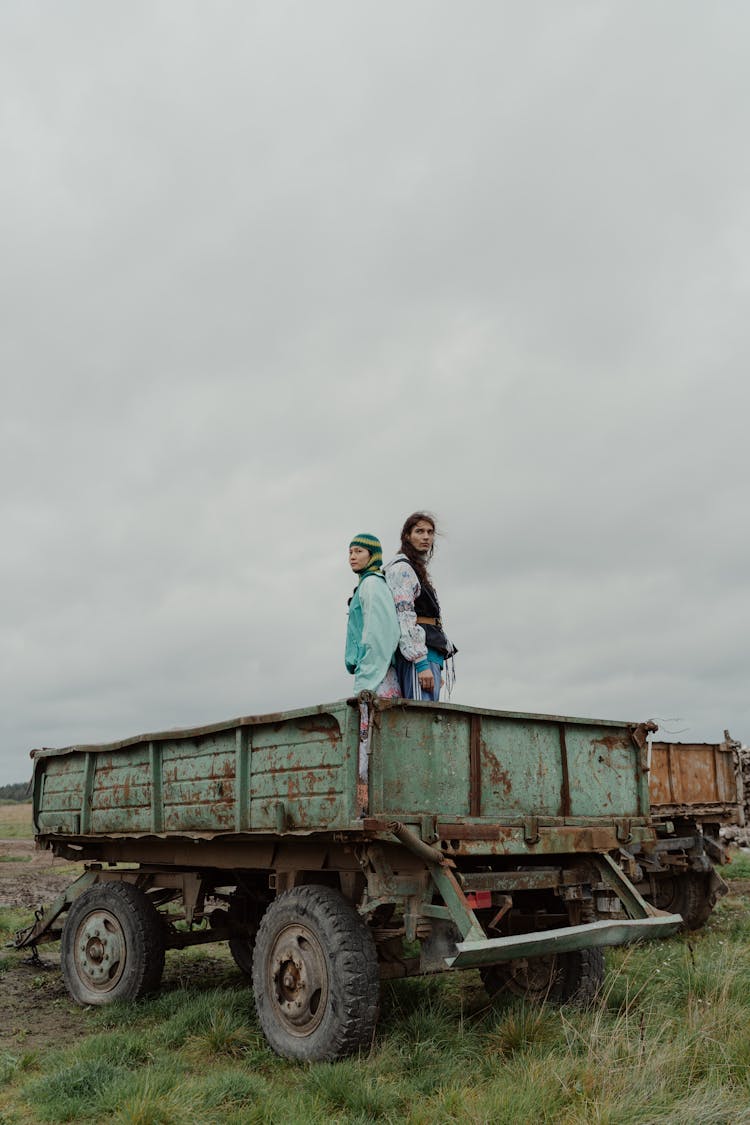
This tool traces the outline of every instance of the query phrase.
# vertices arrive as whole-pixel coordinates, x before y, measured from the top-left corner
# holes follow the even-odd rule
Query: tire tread
[[[280,894],[268,908],[259,926],[254,955],[253,976],[258,1014],[265,1034],[274,1049],[288,1057],[315,1060],[334,1060],[353,1053],[371,1040],[377,1020],[379,1005],[379,974],[374,942],[370,932],[354,909],[337,889],[320,885],[302,885]],[[277,918],[291,903],[295,903],[295,917],[301,921],[310,920],[329,941],[334,973],[329,983],[331,1005],[339,1009],[327,1042],[319,1043],[302,1038],[283,1044],[283,1035],[274,1034],[278,1029],[266,1018],[267,998],[262,995],[266,938],[272,933]]]
[[[61,967],[66,986],[72,998],[81,1005],[106,1003],[121,999],[133,1000],[152,992],[158,987],[163,973],[165,947],[163,926],[157,910],[144,893],[130,883],[114,881],[96,884],[74,901],[68,913],[61,941]],[[116,913],[116,906],[120,907],[134,929],[133,954],[135,958],[122,990],[117,989],[100,997],[92,993],[92,999],[85,999],[86,990],[73,967],[74,953],[71,947],[79,919],[93,906]],[[115,901],[110,907],[106,900],[113,895]]]

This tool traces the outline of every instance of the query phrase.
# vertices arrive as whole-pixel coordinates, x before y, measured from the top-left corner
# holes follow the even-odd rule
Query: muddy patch
[[[92,1017],[95,1010],[79,1008],[70,998],[61,975],[59,943],[40,944],[37,959],[27,950],[0,949],[0,1053],[14,1056],[58,1046],[67,1047],[75,1040],[93,1033]],[[51,902],[81,873],[83,867],[55,857],[48,851],[37,851],[29,839],[0,840],[0,906],[6,919],[19,929],[33,923],[35,909]],[[237,970],[226,946],[217,944],[188,951],[168,951],[162,988],[166,989],[221,986],[248,987],[248,982]],[[7,934],[0,942],[11,939],[12,934]]]

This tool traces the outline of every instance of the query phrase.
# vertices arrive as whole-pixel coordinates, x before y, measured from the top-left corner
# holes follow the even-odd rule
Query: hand
[[[434,684],[432,672],[428,669],[418,673],[418,680],[421,688],[426,691],[432,691]]]

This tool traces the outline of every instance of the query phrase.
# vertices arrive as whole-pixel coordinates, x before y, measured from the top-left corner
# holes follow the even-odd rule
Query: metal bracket
[[[654,917],[666,917],[666,912],[659,910],[646,901],[640,894],[610,855],[604,853],[592,855],[592,860],[601,875],[603,882],[613,890],[622,903],[631,919],[640,919]]]
[[[631,842],[633,838],[631,827],[631,818],[621,818],[616,820],[616,836],[618,841],[622,844],[626,844]]]
[[[524,833],[524,842],[528,844],[535,844],[539,842],[540,838],[538,817],[534,815],[524,817],[523,823]]]
[[[33,949],[43,936],[46,941],[55,940],[59,934],[54,935],[50,933],[52,925],[63,912],[67,910],[75,899],[97,881],[100,873],[98,869],[92,869],[87,871],[65,889],[51,904],[35,913],[35,922],[30,926],[16,932],[13,944],[16,949],[31,947]]]

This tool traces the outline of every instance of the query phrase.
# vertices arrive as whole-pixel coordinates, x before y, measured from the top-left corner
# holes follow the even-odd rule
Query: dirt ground
[[[73,878],[73,865],[62,859],[55,857],[48,851],[36,851],[33,840],[21,839],[0,839],[0,906],[34,909],[56,897]]]
[[[29,952],[0,951],[6,969],[0,974],[0,989],[2,1016],[0,1023],[0,1053],[20,1054],[42,1046],[64,1043],[88,1031],[86,1014],[72,1003],[64,986],[60,972],[58,945],[40,947],[41,966],[30,963]],[[66,861],[53,857],[50,852],[36,851],[32,839],[0,839],[0,907],[12,907],[21,926],[33,921],[35,908],[53,900],[75,877],[77,869]]]
[[[0,949],[0,1057],[5,1053],[16,1056],[42,1048],[68,1045],[72,1040],[92,1033],[91,1011],[74,1005],[64,985],[60,969],[59,943],[50,943],[39,946],[40,965],[33,961],[29,952]],[[0,907],[13,909],[19,928],[33,922],[35,909],[52,901],[82,871],[81,867],[52,856],[51,852],[35,850],[32,839],[0,839]],[[225,947],[203,946],[199,972],[203,983],[223,983],[229,974],[241,981]],[[183,951],[168,952],[163,982],[167,988],[195,983],[196,966]],[[220,955],[212,956],[214,948]]]

